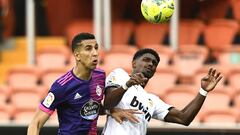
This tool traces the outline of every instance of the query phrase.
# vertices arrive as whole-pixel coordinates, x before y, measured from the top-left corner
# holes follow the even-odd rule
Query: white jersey
[[[116,121],[110,116],[108,116],[103,132],[104,135],[145,135],[147,131],[148,122],[149,122],[151,118],[157,119],[160,120],[164,120],[164,117],[168,114],[169,110],[168,110],[171,106],[165,103],[155,95],[148,93],[139,85],[136,85],[131,87],[126,91],[118,105],[117,104],[116,108],[129,109],[137,109],[143,112],[143,114],[135,114],[138,119],[140,122],[136,124],[137,123],[131,123],[131,122],[127,120],[125,121],[121,124]],[[117,86],[121,86],[127,82],[130,78],[127,72],[126,72],[122,69],[118,68],[111,72],[106,79],[105,87]]]

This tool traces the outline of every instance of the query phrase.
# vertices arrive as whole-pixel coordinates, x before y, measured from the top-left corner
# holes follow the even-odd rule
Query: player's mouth
[[[145,68],[147,72],[153,72],[151,68],[147,67]]]
[[[94,60],[91,62],[95,65],[99,64],[98,63],[98,60],[96,60],[98,59]]]

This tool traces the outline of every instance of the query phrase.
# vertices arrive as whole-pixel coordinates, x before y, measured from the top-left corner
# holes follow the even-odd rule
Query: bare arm
[[[119,103],[127,89],[132,86],[135,85],[141,84],[145,82],[148,79],[144,77],[142,73],[137,73],[133,75],[132,75],[130,79],[126,82],[126,86],[125,87],[127,88],[122,88],[125,86],[118,86],[110,87],[105,90],[106,91],[105,95],[104,106],[105,108],[110,110],[111,109],[117,105]]]
[[[119,103],[123,96],[126,91],[126,89],[125,91],[122,87],[118,86],[120,87],[110,87],[106,89],[105,97],[104,102],[104,106],[105,108],[110,110],[111,109],[117,105]]]
[[[206,96],[203,95],[199,93],[186,107],[182,110],[181,111],[174,108],[171,108],[165,119],[166,122],[171,122],[181,124],[188,126],[192,121],[195,117],[201,108],[205,100]],[[216,73],[216,70],[211,68],[209,71],[208,75],[205,76],[201,81],[201,87],[207,92],[209,92],[213,90],[217,84],[222,78],[222,76],[220,76],[220,73]]]
[[[28,127],[28,130],[27,135],[39,135],[40,130],[48,119],[49,119],[50,115],[44,112],[38,108],[36,113]]]

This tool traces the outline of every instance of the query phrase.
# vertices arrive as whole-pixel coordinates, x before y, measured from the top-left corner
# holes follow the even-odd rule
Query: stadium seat
[[[240,47],[236,46],[234,46],[229,49],[227,49],[223,52],[218,55],[217,59],[220,65],[224,65],[227,66],[225,65],[231,66],[235,66],[240,64]]]
[[[39,78],[39,73],[37,69],[35,67],[31,66],[16,66],[9,70],[7,78],[7,83],[13,91],[14,92],[16,90],[26,90],[24,91],[30,90],[34,90],[33,87],[34,89],[37,85]]]
[[[45,69],[60,68],[64,68],[67,64],[69,57],[69,49],[64,47],[65,48],[46,48],[42,50],[39,50],[37,53],[36,59],[36,63],[39,68]]]
[[[218,126],[225,127],[231,127],[236,126],[237,122],[237,118],[238,116],[236,110],[229,108],[228,109],[216,110],[209,110],[205,112],[202,116],[202,120],[204,123],[204,125],[211,126],[215,126],[220,127]]]
[[[232,90],[230,89],[225,89],[227,88],[220,90],[215,88],[215,90],[209,93],[202,108],[204,111],[209,110],[221,110],[228,109],[230,107],[230,103],[232,99],[232,95],[227,92]]]
[[[201,1],[199,2],[200,8],[200,12],[199,14],[200,18],[205,19],[203,20],[208,20],[214,18],[225,18],[227,14],[227,12],[230,6],[230,4],[229,0],[209,0],[207,1]]]
[[[203,31],[204,27],[204,23],[202,21],[198,20],[181,20],[179,26],[179,45],[186,44],[198,44],[198,42],[199,38]]]
[[[66,30],[66,36],[69,46],[71,46],[71,42],[75,35],[79,34],[81,32],[86,32],[93,33],[93,24],[92,20],[78,20],[74,21],[67,26],[65,32]]]
[[[110,53],[105,55],[104,62],[103,66],[102,66],[106,73],[107,74],[111,72],[113,70],[117,68],[122,68],[126,70],[127,72],[131,71],[132,67],[132,60],[133,56],[132,54],[120,53]],[[122,59],[119,59],[120,58]]]
[[[183,54],[187,54],[185,55],[190,54],[195,54],[197,56],[203,57],[205,61],[205,59],[207,59],[209,53],[207,48],[206,47],[195,44],[184,44],[180,45],[177,51],[178,53]]]
[[[233,13],[233,17],[239,21],[240,19],[240,8],[239,10],[240,5],[240,1],[238,0],[230,0]]]
[[[235,108],[239,110],[240,110],[240,91],[237,91],[233,97],[233,103]]]
[[[182,85],[181,87],[180,85],[169,89],[164,95],[164,101],[169,104],[181,110],[182,109],[192,101],[196,95],[195,88],[194,86]]]
[[[9,97],[9,95],[11,92],[11,90],[8,86],[4,85],[0,85],[0,102],[6,102]]]
[[[147,47],[148,44],[162,44],[167,33],[168,29],[168,25],[166,24],[159,24],[157,25],[146,22],[143,22],[136,26],[135,31],[135,37],[136,45],[140,47]]]
[[[35,109],[34,111],[19,111],[14,114],[14,118],[13,122],[19,124],[29,124],[31,121],[35,113]]]
[[[10,122],[11,114],[10,116],[9,112],[2,110],[0,110],[0,123],[3,123]]]
[[[131,37],[133,33],[133,31],[134,25],[132,21],[113,21],[112,24],[112,45],[114,46],[116,44],[128,44]]]
[[[236,91],[240,91],[240,87],[239,83],[240,77],[240,72],[239,67],[236,69],[232,69],[228,75],[228,78],[227,76],[229,86],[230,86],[236,90]]]
[[[223,76],[223,77],[220,81],[216,87],[217,88],[224,88],[225,86],[226,77],[229,71],[229,68],[218,65],[204,65],[204,66],[197,70],[195,74],[194,75],[194,84],[198,85],[200,88],[200,82],[203,77],[208,74],[208,72],[210,68],[214,68],[218,70]]]
[[[200,53],[183,53],[180,51],[176,53],[175,54],[173,58],[173,66],[177,73],[180,78],[180,82],[183,83],[192,83],[192,78],[193,76],[196,72],[198,70],[203,66],[205,60],[205,56]]]
[[[161,97],[163,97],[165,92],[170,88],[175,86],[176,80],[177,82],[177,77],[176,73],[172,70],[168,68],[164,69],[162,69],[156,72],[154,75],[149,81],[145,89],[149,92],[152,93],[153,93]]]
[[[52,69],[46,70],[42,73],[41,77],[41,81],[42,85],[49,89],[54,82],[55,80],[59,78],[63,75],[69,70],[71,69],[62,68],[58,68],[56,69]]]
[[[37,109],[35,108],[37,108],[39,104],[41,99],[40,100],[40,95],[38,93],[28,92],[17,92],[19,93],[12,94],[10,98],[11,103],[13,106],[15,110],[15,112],[22,111],[33,111]]]
[[[93,1],[85,0],[80,0],[82,1],[76,0],[72,0],[69,4],[69,1],[67,0],[57,1],[59,0],[53,0],[49,1],[46,1],[44,8],[45,10],[49,33],[52,35],[59,36],[64,36],[66,27],[74,21],[78,19],[92,19],[93,13]],[[61,9],[64,8],[64,10]]]
[[[137,53],[138,48],[136,46],[125,44],[116,44],[110,47],[112,48],[109,50],[110,51],[105,53],[122,53],[133,54],[131,55],[135,54],[136,51]]]
[[[212,49],[214,51],[223,51],[226,49],[230,48],[232,44],[238,29],[238,25],[237,21],[233,20],[217,19],[215,20],[211,20],[209,24],[205,27],[204,34],[205,42],[208,48]]]

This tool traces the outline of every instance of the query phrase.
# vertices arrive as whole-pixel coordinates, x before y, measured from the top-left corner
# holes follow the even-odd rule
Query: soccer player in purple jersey
[[[76,61],[76,65],[73,69],[69,71],[54,82],[51,87],[48,94],[39,106],[35,115],[29,126],[28,131],[28,135],[38,135],[41,129],[45,123],[49,118],[56,108],[58,113],[59,124],[58,135],[97,135],[97,121],[99,113],[104,114],[103,108],[101,104],[101,100],[103,99],[105,80],[105,72],[99,69],[95,69],[98,63],[98,45],[94,36],[94,35],[87,33],[81,33],[74,37],[72,44],[72,51],[74,55]],[[135,118],[127,117],[130,115],[124,116],[126,112],[122,113],[118,110],[121,113],[116,115],[120,120],[123,117],[130,119]]]

